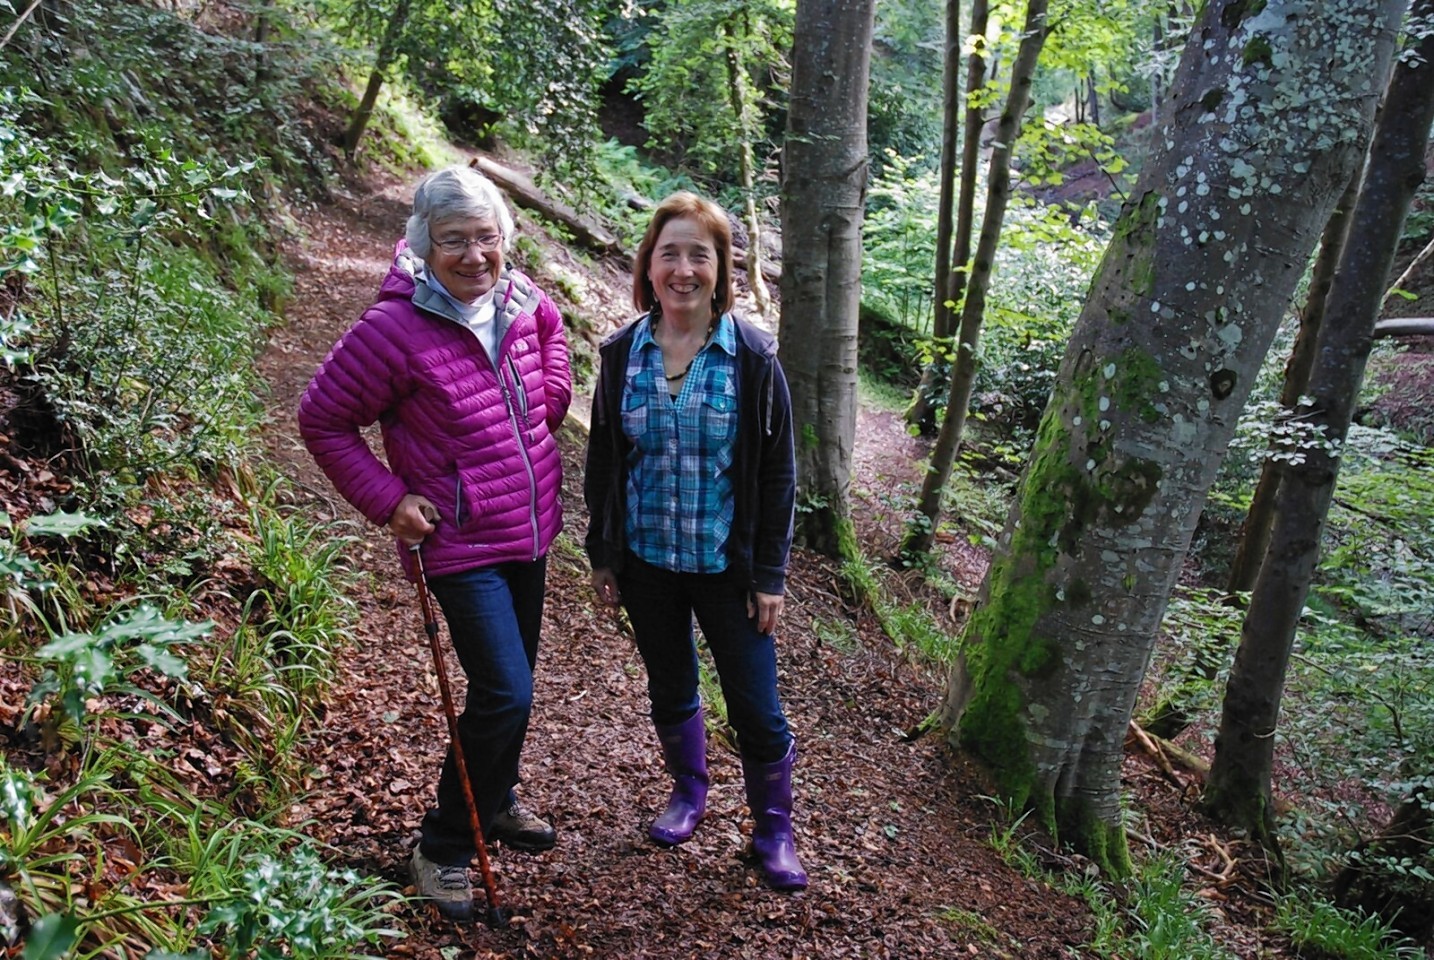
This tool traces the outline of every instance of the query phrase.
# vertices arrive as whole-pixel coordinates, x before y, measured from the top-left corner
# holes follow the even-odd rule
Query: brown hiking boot
[[[518,850],[528,852],[541,852],[552,848],[556,842],[556,833],[553,827],[516,799],[512,804],[495,816],[490,832],[490,838]]]
[[[473,902],[472,889],[466,865],[449,865],[435,863],[422,856],[416,845],[413,850],[410,866],[412,878],[419,895],[431,901],[442,915],[452,920],[465,922],[473,920]]]

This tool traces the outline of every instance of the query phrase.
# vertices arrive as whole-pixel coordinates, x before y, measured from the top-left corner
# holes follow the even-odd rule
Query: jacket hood
[[[423,261],[412,253],[407,244],[406,240],[400,239],[395,246],[393,261],[387,274],[381,284],[378,298],[380,301],[397,299],[412,300],[416,284],[416,277],[423,266]]]

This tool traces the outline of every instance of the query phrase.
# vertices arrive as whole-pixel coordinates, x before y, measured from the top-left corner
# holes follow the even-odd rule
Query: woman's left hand
[[[753,595],[749,595],[747,603],[747,610],[749,618],[756,618],[758,632],[765,634],[774,633],[784,604],[784,596],[757,592]]]

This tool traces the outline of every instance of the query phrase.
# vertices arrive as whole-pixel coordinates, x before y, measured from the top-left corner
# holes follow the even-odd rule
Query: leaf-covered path
[[[796,837],[812,886],[799,896],[767,892],[742,854],[750,830],[737,755],[720,740],[710,745],[713,783],[708,817],[693,841],[676,850],[659,849],[645,840],[645,825],[666,799],[665,775],[646,713],[645,679],[633,645],[609,615],[594,610],[581,553],[581,427],[566,426],[565,535],[553,552],[531,731],[524,755],[522,797],[552,819],[560,834],[556,849],[536,857],[498,848],[494,860],[501,897],[516,916],[508,930],[453,926],[420,909],[405,913],[413,934],[389,950],[395,956],[672,958],[707,957],[1071,957],[1090,936],[1085,906],[1005,867],[987,844],[994,812],[970,774],[949,761],[934,737],[906,738],[939,703],[940,682],[907,663],[845,599],[834,567],[799,551],[779,641],[782,693],[798,742]],[[401,578],[390,541],[337,499],[299,445],[291,411],[318,361],[375,293],[407,210],[402,187],[392,186],[306,211],[290,254],[298,278],[284,328],[275,332],[262,366],[272,390],[268,449],[306,511],[359,538],[352,549],[359,619],[315,747],[312,792],[292,813],[355,865],[406,885],[406,859],[445,745],[446,729],[412,587]]]

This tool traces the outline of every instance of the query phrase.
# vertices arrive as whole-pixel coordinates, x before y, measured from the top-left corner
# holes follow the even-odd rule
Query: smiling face
[[[426,262],[433,273],[454,298],[465,303],[473,303],[493,288],[501,273],[504,263],[501,241],[491,250],[481,250],[479,244],[469,242],[460,253],[445,253],[440,246],[445,241],[501,236],[500,228],[492,218],[467,217],[446,219],[433,225],[431,229],[433,248]]]
[[[711,232],[694,218],[682,217],[667,221],[654,244],[647,275],[664,316],[677,316],[704,321],[711,318],[713,297],[718,277],[718,265],[716,249]]]

